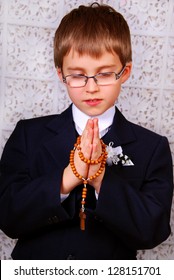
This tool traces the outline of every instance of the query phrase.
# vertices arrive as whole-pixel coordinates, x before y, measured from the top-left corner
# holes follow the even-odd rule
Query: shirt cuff
[[[60,194],[61,203],[69,196],[69,192],[68,194]]]

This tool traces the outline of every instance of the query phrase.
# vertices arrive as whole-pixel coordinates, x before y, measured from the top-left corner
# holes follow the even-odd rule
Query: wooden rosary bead
[[[81,137],[80,135],[77,139],[77,141],[74,146],[79,152],[80,153],[78,153],[81,160],[88,164],[97,164],[102,162],[104,158],[107,153],[106,152],[106,146],[101,139],[100,142],[101,140],[102,152],[99,158],[95,160],[96,159],[91,159],[91,160],[84,157],[83,153],[82,153],[80,145],[81,141]]]

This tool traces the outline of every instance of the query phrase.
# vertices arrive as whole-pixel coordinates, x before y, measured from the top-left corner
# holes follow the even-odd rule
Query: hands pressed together
[[[81,144],[80,142],[81,151],[83,154],[85,158],[92,160],[99,158],[102,152],[102,147],[99,135],[98,119],[96,118],[94,119],[89,119],[83,132],[81,138]],[[62,179],[61,194],[67,194],[73,190],[74,188],[82,183],[82,180],[81,180],[75,176],[71,168],[70,164],[65,168]],[[79,156],[78,154],[78,150],[75,150],[74,159],[74,164],[78,173],[84,177],[82,178],[88,178],[93,175],[99,170],[100,166],[101,163],[97,164],[88,164],[82,161]],[[99,193],[105,170],[105,168],[102,173],[99,176],[94,179],[89,181],[89,184],[94,187],[97,193]]]

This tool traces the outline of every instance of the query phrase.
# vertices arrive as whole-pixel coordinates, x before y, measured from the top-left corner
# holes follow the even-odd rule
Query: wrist
[[[71,192],[75,187],[81,184],[81,180],[74,175],[72,171],[70,166],[68,165],[64,170],[62,178],[62,181],[60,191],[61,194],[67,194]]]
[[[98,195],[100,192],[100,190],[102,182],[101,181],[99,182],[92,181],[91,184],[89,181],[89,183],[95,190]]]

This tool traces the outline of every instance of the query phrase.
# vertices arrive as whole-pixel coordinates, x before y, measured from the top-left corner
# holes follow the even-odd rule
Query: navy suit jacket
[[[19,239],[11,256],[15,259],[136,259],[136,250],[151,248],[163,242],[170,235],[170,217],[173,187],[172,164],[171,155],[167,139],[153,132],[127,121],[117,108],[112,126],[108,133],[102,138],[106,145],[113,141],[115,147],[121,145],[124,153],[130,157],[134,164],[133,166],[125,166],[117,165],[107,166],[97,202],[94,190],[89,184],[86,205],[87,210],[86,231],[81,231],[79,227],[79,214],[82,185],[76,187],[62,203],[60,197],[60,187],[63,170],[68,165],[70,151],[76,141],[77,134],[73,123],[71,106],[61,114],[20,121],[5,146],[0,165],[0,227],[9,237]]]

